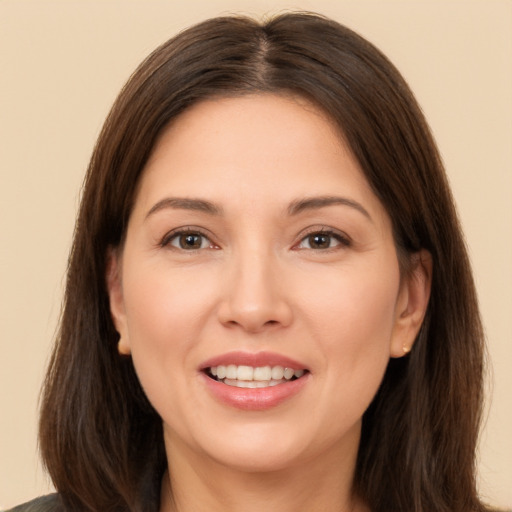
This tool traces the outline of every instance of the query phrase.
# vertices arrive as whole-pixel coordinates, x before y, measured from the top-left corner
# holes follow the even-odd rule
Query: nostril
[[[246,282],[247,278],[240,276],[232,290],[229,286],[220,300],[216,314],[219,320],[227,328],[240,328],[249,332],[256,333],[269,328],[275,329],[279,326],[285,327],[291,324],[293,316],[292,310],[282,289],[276,290],[275,285],[267,284],[263,278],[254,283],[252,277],[250,282]]]

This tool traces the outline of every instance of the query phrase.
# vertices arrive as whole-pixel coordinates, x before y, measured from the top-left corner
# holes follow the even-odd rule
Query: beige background
[[[363,34],[384,51],[401,70],[416,93],[431,124],[443,154],[463,222],[476,275],[493,368],[488,419],[482,439],[479,468],[481,493],[498,505],[512,506],[512,196],[512,1],[330,1],[198,0],[186,1],[94,1],[0,0],[0,506],[9,506],[49,490],[37,459],[36,418],[38,392],[59,312],[62,284],[82,177],[98,131],[114,97],[132,70],[149,51],[180,29],[208,17],[229,12],[259,14],[293,8],[315,10],[331,16]]]

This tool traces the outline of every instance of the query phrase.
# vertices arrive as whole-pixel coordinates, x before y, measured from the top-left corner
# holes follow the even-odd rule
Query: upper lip
[[[287,356],[276,353],[265,351],[255,353],[240,351],[234,351],[212,357],[200,365],[200,370],[204,371],[209,368],[221,365],[235,365],[239,366],[243,365],[255,367],[274,366],[282,366],[288,368],[292,368],[296,370],[308,370],[306,365]]]

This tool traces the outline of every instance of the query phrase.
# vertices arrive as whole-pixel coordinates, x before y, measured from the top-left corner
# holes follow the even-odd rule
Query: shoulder
[[[52,494],[40,497],[21,505],[15,507],[5,512],[64,512],[64,509],[59,498],[58,494]]]

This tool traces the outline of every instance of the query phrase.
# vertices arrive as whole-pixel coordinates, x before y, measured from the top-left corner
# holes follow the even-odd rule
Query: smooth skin
[[[366,511],[366,505],[351,491],[363,413],[376,393],[390,357],[401,357],[411,348],[423,320],[429,297],[431,268],[426,252],[412,256],[412,272],[400,272],[390,218],[371,188],[338,129],[320,110],[301,98],[260,93],[241,97],[215,99],[196,104],[173,121],[163,134],[144,169],[123,247],[112,251],[107,278],[113,319],[120,336],[119,351],[130,355],[147,396],[163,420],[166,451],[169,465],[162,487],[162,511],[256,512]],[[275,353],[298,360],[307,370],[307,381],[298,393],[276,406],[256,411],[244,410],[219,401],[207,388],[201,365],[210,358],[234,351]]]

